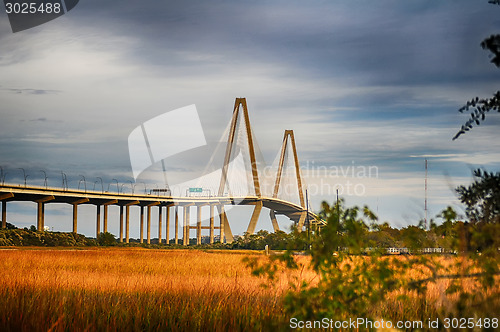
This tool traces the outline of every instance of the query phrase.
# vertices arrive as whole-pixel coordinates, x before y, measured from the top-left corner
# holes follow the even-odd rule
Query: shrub
[[[114,235],[108,232],[103,232],[105,233],[100,233],[97,238],[97,244],[100,246],[112,246],[116,245],[116,239]]]

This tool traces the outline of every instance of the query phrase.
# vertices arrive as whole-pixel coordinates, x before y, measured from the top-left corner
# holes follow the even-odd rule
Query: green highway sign
[[[196,188],[189,188],[189,192],[192,193],[199,193],[203,192],[203,188],[198,188],[194,187]]]

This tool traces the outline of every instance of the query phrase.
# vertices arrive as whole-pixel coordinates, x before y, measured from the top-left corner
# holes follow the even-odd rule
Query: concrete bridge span
[[[197,230],[197,243],[201,243],[201,229],[208,229],[210,233],[210,243],[214,243],[215,230],[219,230],[219,242],[231,242],[233,238],[230,225],[225,212],[225,206],[232,205],[254,205],[255,209],[247,229],[247,233],[253,233],[261,209],[266,206],[271,212],[274,231],[279,229],[274,215],[285,215],[296,223],[300,229],[306,220],[316,220],[317,216],[313,213],[305,210],[299,205],[272,197],[226,197],[209,196],[203,197],[178,197],[149,194],[121,194],[97,191],[90,191],[45,187],[14,185],[5,184],[0,186],[0,200],[2,204],[2,228],[6,228],[7,212],[7,206],[9,202],[17,202],[22,201],[33,202],[37,204],[37,230],[42,231],[45,225],[45,205],[52,203],[65,203],[73,206],[73,232],[78,233],[78,205],[96,205],[96,237],[102,232],[108,232],[108,206],[113,205],[120,207],[119,241],[129,242],[130,219],[129,206],[140,206],[140,241],[150,243],[151,237],[151,209],[154,207],[159,209],[159,219],[158,238],[160,242],[165,238],[168,242],[171,222],[175,222],[174,231],[174,239],[175,243],[189,244],[189,230],[193,229]],[[210,206],[210,212],[209,225],[202,225],[200,208],[204,206]],[[193,226],[189,224],[190,216],[187,207],[197,206],[197,224]],[[165,224],[165,237],[162,236],[162,226],[163,220],[162,213],[166,211]],[[182,208],[182,225],[179,225],[179,207]],[[217,213],[218,226],[214,225]]]

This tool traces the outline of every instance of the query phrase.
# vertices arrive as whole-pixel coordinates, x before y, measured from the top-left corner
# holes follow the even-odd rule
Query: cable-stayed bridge
[[[208,164],[205,174],[197,179],[173,186],[167,190],[153,190],[149,193],[142,194],[98,191],[78,190],[73,189],[9,184],[0,183],[0,200],[2,204],[2,227],[6,228],[8,202],[28,201],[37,203],[37,230],[44,231],[45,205],[52,203],[67,203],[73,206],[73,233],[78,231],[78,206],[84,204],[96,205],[96,236],[103,232],[108,232],[108,206],[115,205],[120,207],[119,242],[129,242],[130,224],[130,206],[140,206],[140,242],[151,242],[151,208],[158,208],[158,237],[160,244],[165,238],[167,243],[173,235],[174,243],[189,244],[190,230],[196,230],[197,244],[201,244],[202,230],[209,230],[210,243],[214,243],[217,229],[220,242],[233,242],[231,224],[238,221],[229,221],[226,213],[228,209],[241,205],[250,205],[254,207],[247,229],[247,234],[253,234],[263,208],[267,208],[274,231],[280,230],[275,215],[285,215],[296,224],[301,231],[305,224],[316,222],[317,216],[309,211],[295,143],[293,130],[285,130],[281,149],[272,165],[264,167],[250,124],[249,114],[245,98],[236,98],[231,122],[225,133],[227,139],[222,167],[212,171],[211,166],[218,162],[212,158]],[[190,214],[196,208],[196,222],[192,224]],[[172,195],[172,192],[181,193],[185,191],[186,195]],[[173,225],[174,234],[169,233]]]

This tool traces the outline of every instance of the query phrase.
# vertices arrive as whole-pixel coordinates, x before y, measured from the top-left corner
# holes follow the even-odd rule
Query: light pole
[[[44,173],[44,184],[46,190],[47,188],[47,176],[45,171],[43,170],[39,170]]]
[[[61,170],[62,180],[62,189],[64,190],[68,188],[67,178],[65,173],[62,171]]]
[[[119,192],[119,187],[118,180],[114,179],[112,179],[112,181],[116,181],[117,189],[118,194]],[[108,185],[108,191],[109,193],[111,183]]]
[[[0,166],[0,180],[2,183],[3,186],[5,182],[5,174],[3,170],[3,167]]]
[[[104,192],[103,181],[101,177],[97,177],[97,179],[99,179],[101,183],[101,190],[102,188],[101,193],[103,193]]]
[[[26,175],[26,173],[24,169],[25,168],[17,168],[20,169],[23,171],[24,181],[24,186],[26,189],[27,181],[27,177],[30,175]]]
[[[131,185],[132,194],[134,194],[134,183],[133,185],[132,181],[128,180],[127,183],[128,181]],[[122,194],[123,192],[123,185],[125,184],[122,184]]]
[[[101,193],[105,192],[104,191],[103,187],[103,183],[102,178],[98,177],[96,178],[99,179],[101,183],[101,187],[102,189]],[[95,187],[96,183],[100,182],[96,180],[94,183],[93,190],[94,191],[95,191]]]
[[[84,183],[85,193],[87,190],[86,185],[86,181],[85,176],[81,175],[79,175],[83,178]],[[80,179],[78,187],[79,190],[80,188],[80,184],[82,180],[82,179]]]

